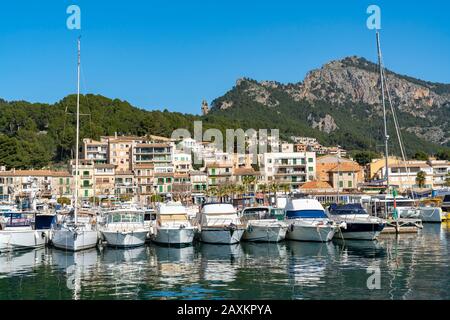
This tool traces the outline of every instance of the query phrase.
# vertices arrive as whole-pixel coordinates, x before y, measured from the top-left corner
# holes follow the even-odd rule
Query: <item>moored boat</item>
[[[286,239],[300,241],[323,242],[328,242],[332,240],[339,227],[335,222],[329,219],[323,207],[320,202],[314,199],[289,199],[285,208],[286,214],[286,219],[289,225]]]
[[[157,243],[166,245],[183,246],[192,244],[194,239],[195,227],[189,222],[187,209],[180,203],[169,203],[167,204],[161,204],[158,206],[156,220],[156,233],[153,238],[153,241]]]
[[[42,220],[36,215],[33,224],[31,219],[22,213],[12,212],[11,213],[3,212],[0,224],[0,252],[25,249],[36,248],[44,246],[48,242],[49,236],[49,229],[53,220]],[[40,229],[35,229],[37,225]]]
[[[106,212],[106,223],[101,230],[101,232],[108,246],[119,247],[135,247],[144,245],[148,234],[149,230],[144,223],[144,211],[136,208],[130,208],[128,209],[118,209]]]
[[[363,207],[359,204],[347,204],[345,205],[334,205],[330,206],[329,211],[332,219],[338,223],[345,223],[339,232],[336,232],[334,238],[358,240],[375,240],[386,226],[386,221],[383,220],[377,217],[371,217]]]
[[[239,243],[245,230],[245,226],[239,217],[235,208],[231,204],[221,203],[208,203],[210,204],[205,204],[201,210],[199,219],[200,225],[200,238],[202,242],[217,244],[234,244]]]
[[[270,207],[250,207],[242,209],[242,217],[247,223],[247,227],[243,235],[242,240],[257,242],[278,242],[285,239],[288,227],[286,222],[278,220],[274,210]]]

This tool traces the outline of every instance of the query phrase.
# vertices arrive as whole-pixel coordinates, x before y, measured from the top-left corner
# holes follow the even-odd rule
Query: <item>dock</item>
[[[415,219],[399,218],[401,219],[391,220],[387,220],[387,222],[386,226],[382,232],[382,234],[395,234],[412,233],[416,233],[421,229],[423,228],[422,220],[420,219]]]

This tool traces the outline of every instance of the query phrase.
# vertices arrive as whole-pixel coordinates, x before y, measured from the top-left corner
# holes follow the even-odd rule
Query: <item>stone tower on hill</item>
[[[203,100],[202,105],[202,115],[204,115],[204,116],[208,114],[210,110],[208,104],[206,100]]]

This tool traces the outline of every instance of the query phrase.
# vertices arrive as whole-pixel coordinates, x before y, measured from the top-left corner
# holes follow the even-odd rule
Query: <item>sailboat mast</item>
[[[388,191],[390,186],[389,179],[389,172],[388,163],[389,153],[388,144],[389,138],[387,126],[387,116],[385,96],[384,75],[383,69],[382,56],[379,31],[376,32],[377,46],[378,58],[380,77],[382,96],[383,115],[384,121],[385,148],[385,178]]]
[[[75,185],[75,204],[74,209],[75,223],[77,223],[78,205],[78,180],[80,176],[79,173],[79,118],[80,94],[80,75],[81,53],[81,43],[79,37],[77,42],[78,46],[77,77],[77,100],[76,123],[76,153],[75,151],[76,156],[75,169],[76,174]]]

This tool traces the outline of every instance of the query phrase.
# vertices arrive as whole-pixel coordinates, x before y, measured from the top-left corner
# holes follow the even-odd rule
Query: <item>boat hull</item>
[[[346,227],[341,229],[335,233],[334,238],[338,239],[357,240],[366,240],[371,241],[376,239],[387,225],[384,223],[356,222],[349,222],[345,221]]]
[[[98,240],[98,235],[97,231],[93,230],[77,230],[77,231],[66,229],[62,229],[58,230],[54,230],[52,238],[52,243],[54,247],[65,250],[70,251],[78,251],[96,247]]]
[[[101,231],[106,241],[108,246],[117,247],[136,247],[144,245],[148,234],[147,229],[142,231],[131,231],[127,232],[107,231]]]
[[[0,231],[0,252],[19,250],[42,247],[48,242],[49,234],[48,230],[25,230],[21,231],[17,230],[12,231],[8,230],[3,230],[5,231]]]
[[[234,244],[239,243],[242,237],[245,230],[244,228],[240,228],[232,230],[221,228],[210,228],[212,227],[205,228],[203,227],[200,233],[200,238],[202,242],[214,244]]]
[[[317,225],[319,226],[311,225],[302,225],[293,223],[289,228],[286,235],[286,239],[298,241],[315,242],[328,242],[332,240],[338,227],[327,225]]]
[[[420,210],[419,218],[422,220],[423,223],[441,223],[443,219],[443,212],[441,208],[435,207],[422,207],[418,209]]]
[[[195,232],[195,228],[166,228],[158,228],[154,237],[153,241],[160,244],[169,245],[189,245],[193,243]]]
[[[279,242],[285,239],[287,230],[288,229],[287,225],[280,225],[282,224],[274,225],[254,225],[249,223],[249,225],[242,236],[242,240],[253,242]]]

